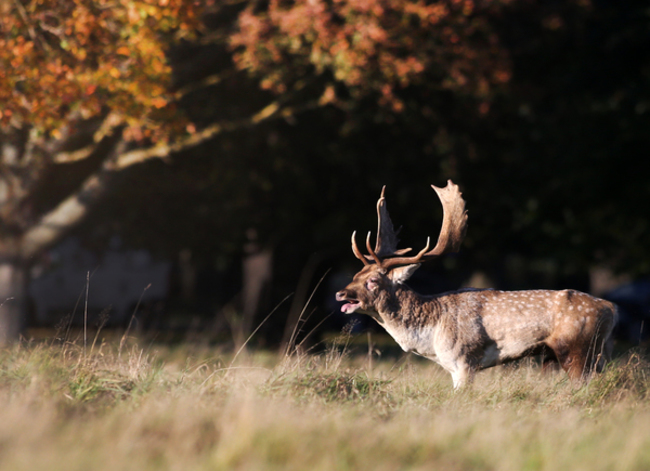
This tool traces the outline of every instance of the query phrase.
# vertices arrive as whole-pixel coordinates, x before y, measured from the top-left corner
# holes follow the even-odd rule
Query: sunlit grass
[[[398,469],[601,470],[650,469],[649,362],[637,351],[622,356],[584,387],[573,386],[562,372],[543,372],[531,361],[480,372],[473,387],[454,393],[449,375],[433,364],[410,356],[382,360],[332,347],[322,354],[281,357],[270,354],[242,354],[232,366],[232,357],[206,347],[199,349],[128,346],[119,355],[117,345],[98,345],[91,354],[78,344],[20,345],[0,352],[0,468],[9,470],[194,469]]]

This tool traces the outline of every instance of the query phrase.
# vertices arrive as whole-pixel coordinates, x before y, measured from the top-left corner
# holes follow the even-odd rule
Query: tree
[[[231,4],[192,0],[92,1],[16,0],[0,3],[0,202],[0,343],[17,338],[24,321],[29,266],[36,255],[56,242],[72,228],[87,217],[94,205],[110,192],[120,172],[137,164],[183,152],[209,140],[220,134],[260,123],[292,110],[270,97],[243,116],[221,116],[221,120],[189,120],[181,108],[187,97],[221,80],[222,76],[174,77],[167,55],[190,41],[211,42],[202,23],[205,18],[230,8]],[[232,22],[223,28],[227,39]],[[231,76],[234,70],[225,70],[222,75]],[[221,38],[216,43],[225,44]]]
[[[484,111],[495,88],[509,80],[510,64],[507,52],[501,45],[490,21],[510,1],[498,0],[461,0],[430,3],[410,0],[347,0],[343,1],[301,0],[296,1],[270,0],[265,8],[254,2],[239,14],[239,31],[231,37],[235,63],[261,79],[261,87],[281,94],[294,87],[302,87],[310,77],[321,77],[325,87],[321,103],[350,104],[370,95],[377,97],[378,103],[400,113],[406,105],[399,93],[411,87],[423,87],[438,91],[448,90],[481,98]]]
[[[164,53],[170,43],[193,37],[199,24],[200,7],[199,3],[170,0],[150,1],[84,1],[59,2],[47,0],[23,2],[17,0],[0,5],[0,138],[0,299],[5,300],[0,313],[0,343],[16,337],[21,328],[28,268],[33,257],[56,241],[68,230],[85,217],[93,203],[105,194],[115,173],[150,156],[163,156],[169,152],[171,140],[188,134],[188,121],[179,113],[169,86],[171,70]],[[61,195],[42,195],[42,184],[61,167],[71,167],[71,173],[81,173],[81,178],[70,178]]]

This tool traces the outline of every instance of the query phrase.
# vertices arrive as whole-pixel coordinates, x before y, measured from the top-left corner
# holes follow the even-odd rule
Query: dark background
[[[128,247],[146,249],[159,259],[173,263],[169,294],[151,322],[157,329],[194,327],[216,341],[232,340],[232,320],[219,321],[242,309],[242,261],[247,250],[269,250],[273,257],[272,278],[266,286],[252,324],[256,327],[273,308],[279,306],[253,340],[266,346],[278,345],[319,281],[323,279],[305,313],[312,316],[302,329],[305,333],[334,311],[320,329],[340,329],[345,322],[331,296],[361,267],[349,249],[352,230],[362,235],[376,227],[375,204],[382,186],[387,184],[387,201],[395,226],[403,226],[401,247],[422,248],[427,236],[438,237],[441,207],[429,184],[443,186],[450,177],[461,187],[469,212],[469,229],[460,254],[447,256],[420,269],[411,286],[425,293],[459,288],[480,271],[491,286],[502,289],[561,288],[591,289],[590,272],[598,266],[634,281],[650,274],[649,183],[650,89],[650,17],[645,2],[596,1],[587,9],[571,2],[517,2],[491,21],[512,61],[512,78],[491,100],[487,113],[474,96],[415,84],[398,91],[406,106],[400,113],[386,112],[371,95],[346,108],[326,106],[228,133],[165,161],[155,161],[125,171],[111,195],[74,233],[86,248],[100,252],[116,234]],[[252,77],[240,75],[186,97],[181,106],[198,126],[249,114],[270,98]],[[216,44],[187,43],[169,52],[178,88],[231,65],[230,52]],[[90,161],[53,175],[42,202],[79,184]],[[192,298],[181,294],[178,260],[184,249],[197,276]],[[207,18],[207,24],[216,30],[234,19],[235,9]]]

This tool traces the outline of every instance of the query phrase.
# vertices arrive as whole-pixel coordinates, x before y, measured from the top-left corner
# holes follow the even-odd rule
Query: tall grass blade
[[[127,338],[134,320],[137,312],[141,303],[143,297],[146,291],[152,286],[150,282],[143,290],[135,307],[133,312],[126,330],[121,338],[118,350],[118,357],[120,357],[123,346]]]

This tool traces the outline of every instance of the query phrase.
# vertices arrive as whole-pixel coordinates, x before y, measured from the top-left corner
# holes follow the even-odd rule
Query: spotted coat
[[[611,348],[611,333],[617,317],[616,307],[609,302],[575,290],[552,291],[548,290],[513,291],[483,290],[463,290],[424,297],[406,286],[400,276],[411,274],[404,269],[396,269],[386,272],[373,264],[364,268],[345,289],[337,293],[337,299],[351,301],[342,308],[344,312],[360,311],[370,315],[394,338],[404,351],[416,353],[438,363],[451,374],[456,389],[470,381],[476,371],[521,358],[532,353],[544,353],[547,362],[557,361],[574,381],[588,378],[593,371],[601,368],[609,356]]]

